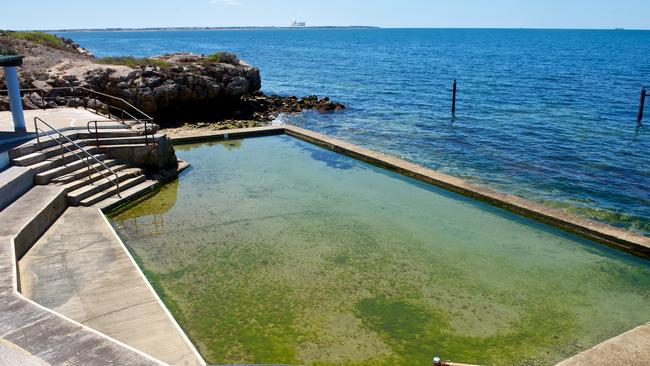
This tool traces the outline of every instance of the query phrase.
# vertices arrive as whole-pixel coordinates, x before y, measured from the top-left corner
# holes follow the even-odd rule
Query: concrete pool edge
[[[470,198],[475,199],[577,235],[582,237],[650,260],[650,238],[622,229],[571,214],[519,197],[470,183],[462,179],[432,170],[390,155],[363,148],[353,144],[302,128],[290,125],[271,126],[190,134],[179,136],[170,136],[175,145],[262,136],[285,134],[342,154],[389,170]]]
[[[107,228],[109,229],[115,240],[119,245],[125,256],[127,256],[132,266],[139,276],[140,279],[145,285],[150,294],[155,298],[157,304],[163,311],[165,315],[180,336],[182,340],[189,349],[200,365],[207,365],[199,351],[167,307],[162,300],[145,274],[112,225],[104,212],[100,210],[101,215]]]

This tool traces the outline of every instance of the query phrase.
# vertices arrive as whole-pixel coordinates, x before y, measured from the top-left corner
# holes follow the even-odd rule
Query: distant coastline
[[[373,26],[360,26],[352,25],[350,26],[308,26],[302,27],[280,26],[249,26],[227,27],[159,27],[137,28],[92,28],[70,29],[54,29],[40,30],[47,32],[57,32],[61,33],[66,32],[111,32],[134,31],[177,31],[200,30],[253,30],[276,29],[282,30],[285,29],[361,29],[378,29],[381,27]]]

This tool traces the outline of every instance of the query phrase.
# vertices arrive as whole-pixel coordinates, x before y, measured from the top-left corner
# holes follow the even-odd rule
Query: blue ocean
[[[312,95],[327,96],[348,106],[347,111],[331,114],[312,112],[284,117],[288,122],[344,139],[369,148],[393,154],[422,165],[484,185],[641,233],[650,235],[650,106],[645,115],[646,126],[638,126],[636,121],[641,85],[650,85],[650,31],[594,30],[346,29],[257,29],[253,30],[99,32],[65,32],[58,35],[71,38],[100,57],[120,55],[147,56],[180,51],[210,53],[223,50],[237,53],[241,59],[261,69],[264,92],[283,95]],[[451,89],[454,78],[458,80],[458,102],[456,116],[451,115]]]

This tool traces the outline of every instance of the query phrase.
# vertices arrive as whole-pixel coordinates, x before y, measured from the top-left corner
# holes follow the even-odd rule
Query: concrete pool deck
[[[558,366],[646,366],[650,364],[650,323],[636,328],[617,337],[611,339],[558,364]]]
[[[0,360],[17,360],[26,365],[54,364],[106,364],[135,365],[159,365],[164,364],[150,356],[102,334],[91,328],[74,321],[26,298],[18,290],[18,279],[13,236],[2,236],[0,240],[0,337],[3,345],[0,349]]]
[[[70,207],[38,241],[19,262],[22,294],[42,305],[146,353],[170,365],[202,365],[203,361],[155,293],[100,210],[95,208]]]
[[[55,128],[62,131],[73,128],[86,128],[89,121],[114,121],[116,125],[119,122],[98,115],[90,111],[83,108],[55,108],[43,110],[24,110],[27,133],[35,133],[34,118],[37,117],[44,119]],[[10,112],[0,112],[0,133],[5,132],[14,132],[12,116]]]

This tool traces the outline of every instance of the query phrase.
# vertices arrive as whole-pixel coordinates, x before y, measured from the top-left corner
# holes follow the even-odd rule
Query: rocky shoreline
[[[93,108],[107,110],[108,100],[94,100],[81,90],[69,87],[83,87],[122,98],[154,118],[161,127],[177,127],[189,123],[216,123],[224,128],[237,128],[243,126],[268,124],[283,113],[299,113],[305,110],[316,110],[322,113],[328,113],[345,109],[343,104],[330,101],[327,97],[308,96],[304,97],[267,95],[262,94],[260,70],[238,59],[235,55],[223,52],[210,55],[200,55],[188,53],[177,53],[142,59],[127,57],[104,59],[97,59],[87,51],[68,40],[61,39],[62,47],[21,39],[13,39],[10,33],[1,33],[0,38],[0,48],[10,49],[26,56],[23,67],[20,71],[22,89],[36,88],[40,91],[25,95],[23,99],[24,109],[53,108],[64,106],[73,107],[91,104]],[[0,93],[0,110],[8,110],[8,98]],[[4,81],[0,81],[0,89],[5,89]]]

